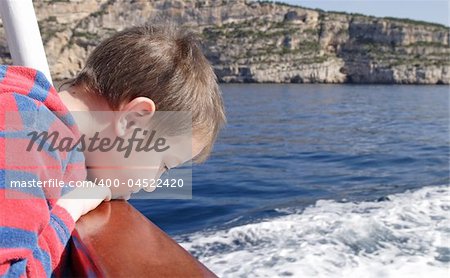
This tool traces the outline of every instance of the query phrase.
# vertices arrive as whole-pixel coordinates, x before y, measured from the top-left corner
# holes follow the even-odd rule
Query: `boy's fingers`
[[[76,221],[83,215],[94,209],[105,200],[107,201],[111,200],[111,191],[109,187],[93,186],[95,187],[76,188],[64,195],[57,201],[58,205],[59,205],[68,211],[72,218]]]
[[[111,191],[109,187],[93,186],[95,187],[84,187],[76,188],[66,194],[62,196],[62,198],[69,199],[97,199],[101,200],[110,201],[111,199]]]
[[[97,186],[96,186],[92,188],[88,188],[90,189],[86,198],[98,199],[102,201],[104,200],[106,201],[110,201],[111,199],[111,191],[109,187]]]
[[[102,198],[105,200],[103,201],[110,201],[112,198],[112,193],[110,189],[110,187],[103,187],[105,192],[104,191],[104,196],[106,197]]]

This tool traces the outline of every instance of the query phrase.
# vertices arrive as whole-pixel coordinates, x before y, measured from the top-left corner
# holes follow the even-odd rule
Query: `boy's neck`
[[[68,109],[70,111],[111,111],[111,109],[107,103],[104,99],[98,96],[89,93],[79,87],[69,87],[59,92],[59,95],[62,101]]]
[[[104,128],[105,123],[100,122],[102,121],[95,116],[99,113],[90,113],[98,111],[99,112],[112,111],[112,110],[105,100],[102,97],[91,94],[82,89],[78,87],[71,87],[65,88],[59,93],[60,98],[69,111],[73,113],[72,114],[80,132],[89,136],[100,130]],[[75,113],[77,112],[83,112],[81,113]]]

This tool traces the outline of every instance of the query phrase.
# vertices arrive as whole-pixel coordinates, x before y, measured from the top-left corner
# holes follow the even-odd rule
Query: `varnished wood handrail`
[[[89,270],[98,276],[113,277],[217,277],[160,229],[125,201],[104,202],[98,208],[84,216],[77,222],[75,234],[76,245],[72,247],[72,260],[78,260],[80,254],[94,264],[94,270]],[[74,273],[86,274],[84,269],[76,269]]]

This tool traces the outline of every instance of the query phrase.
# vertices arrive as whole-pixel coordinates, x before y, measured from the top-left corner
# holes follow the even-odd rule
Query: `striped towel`
[[[39,151],[34,147],[28,151],[25,149],[31,139],[26,134],[31,130],[55,130],[74,137],[78,137],[79,133],[71,115],[59,97],[54,87],[48,82],[43,73],[30,68],[14,66],[0,66],[0,277],[50,277],[60,263],[65,248],[68,243],[75,224],[69,213],[55,203],[66,188],[58,188],[48,191],[42,188],[15,189],[11,187],[11,181],[18,180],[22,182],[55,179],[64,181],[71,180],[83,180],[87,177],[82,153],[75,151],[64,151],[43,149]]]

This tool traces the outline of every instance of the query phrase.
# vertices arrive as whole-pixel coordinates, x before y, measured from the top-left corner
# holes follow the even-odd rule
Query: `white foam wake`
[[[193,234],[184,239],[181,244],[200,259],[204,264],[221,277],[276,277],[283,276],[308,277],[450,277],[450,189],[446,186],[429,186],[413,192],[408,192],[388,196],[389,200],[381,202],[342,203],[320,200],[316,204],[301,211],[291,211],[289,215],[219,231]]]

